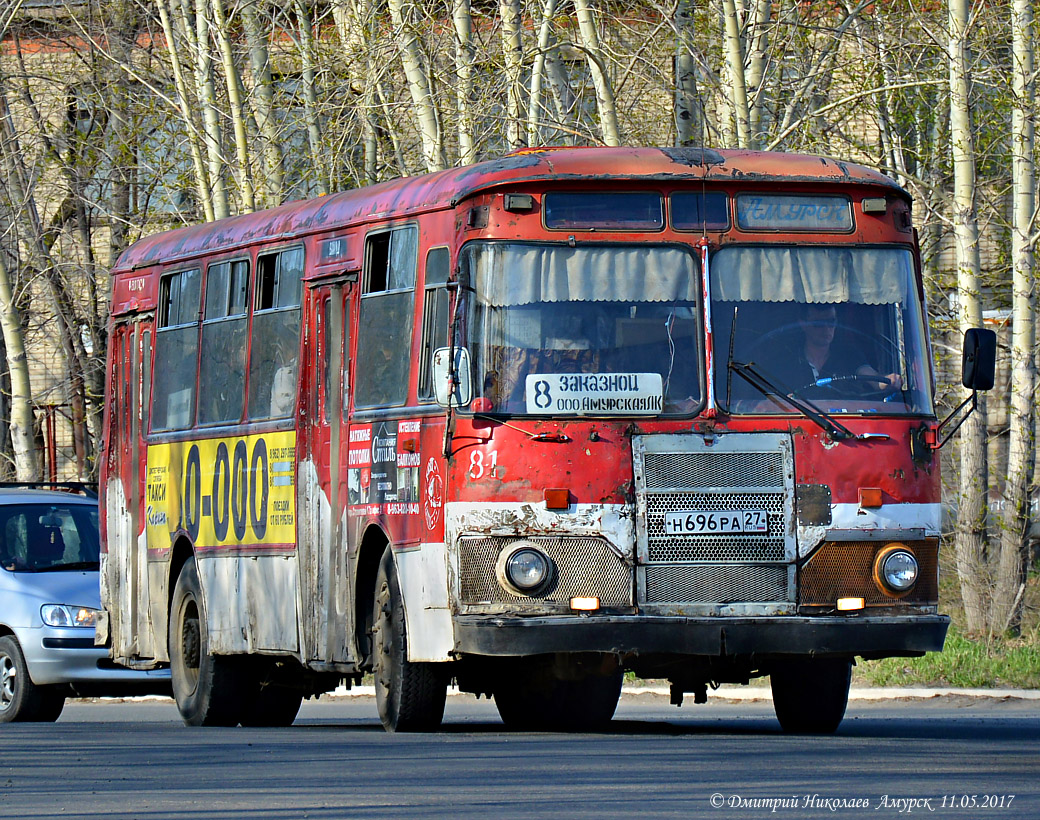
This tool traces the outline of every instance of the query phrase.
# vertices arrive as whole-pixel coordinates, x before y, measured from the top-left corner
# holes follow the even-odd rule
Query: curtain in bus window
[[[711,261],[712,295],[715,300],[733,302],[779,302],[893,304],[905,301],[911,270],[910,253],[903,249],[795,247],[731,247],[718,251]]]
[[[678,248],[621,246],[577,247],[520,245],[503,243],[483,246],[480,254],[469,256],[477,264],[473,279],[479,298],[484,302],[497,305],[519,305],[549,302],[587,301],[623,302],[651,302],[696,301],[698,277],[694,275],[694,259],[687,251]]]

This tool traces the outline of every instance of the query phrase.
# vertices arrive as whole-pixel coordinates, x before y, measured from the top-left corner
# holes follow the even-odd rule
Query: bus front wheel
[[[175,584],[169,621],[168,644],[173,689],[178,708],[186,724],[196,726],[234,726],[240,721],[241,683],[237,658],[214,656],[209,653],[206,613],[195,561],[188,561],[182,568]]]
[[[404,607],[395,565],[389,547],[382,557],[377,575],[374,600],[372,646],[376,699],[380,719],[388,732],[419,732],[436,730],[442,721],[447,691],[447,679],[441,664],[412,662],[407,659],[407,639]]]
[[[807,734],[830,734],[835,732],[842,721],[846,710],[851,680],[851,661],[839,658],[805,658],[779,662],[771,668],[770,679],[775,714],[783,730],[788,733]]]

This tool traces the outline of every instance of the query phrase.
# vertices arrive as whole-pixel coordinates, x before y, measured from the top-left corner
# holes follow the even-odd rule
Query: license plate
[[[695,510],[665,513],[664,528],[667,535],[737,534],[768,532],[768,519],[766,510],[718,510],[706,511]]]

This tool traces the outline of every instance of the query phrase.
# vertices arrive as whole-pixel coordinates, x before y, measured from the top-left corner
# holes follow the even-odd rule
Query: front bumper
[[[94,631],[86,628],[65,628],[44,627],[16,630],[16,636],[26,661],[30,677],[35,685],[72,684],[98,694],[134,692],[166,693],[170,686],[170,673],[168,669],[138,671],[115,665],[110,660],[106,649],[94,646]]]
[[[942,651],[950,618],[941,615],[820,617],[786,616],[744,618],[738,617],[587,616],[515,617],[462,615],[455,617],[455,653],[497,656],[522,656],[548,653],[601,652],[623,655],[728,656],[837,655],[871,658],[918,655],[930,651]]]

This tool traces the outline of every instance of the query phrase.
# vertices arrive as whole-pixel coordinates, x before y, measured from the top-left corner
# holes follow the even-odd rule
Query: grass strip
[[[871,686],[911,686],[915,685],[966,688],[996,687],[1001,688],[1040,689],[1040,633],[1025,638],[989,643],[967,637],[955,626],[951,626],[943,653],[929,653],[921,658],[891,658],[873,661],[859,661],[855,671],[854,683]]]

